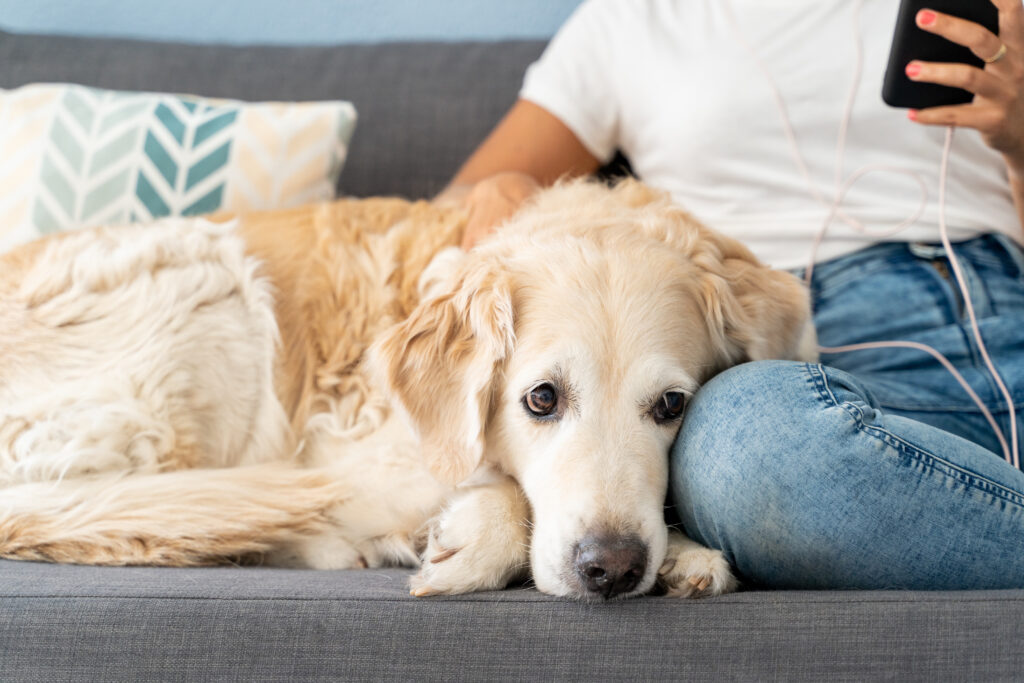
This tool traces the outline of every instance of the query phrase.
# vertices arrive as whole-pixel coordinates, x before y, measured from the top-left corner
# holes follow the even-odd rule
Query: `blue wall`
[[[359,43],[400,40],[496,40],[510,38],[549,38],[581,0],[163,0],[0,0],[0,28],[15,32],[127,37],[192,42],[295,44]]]

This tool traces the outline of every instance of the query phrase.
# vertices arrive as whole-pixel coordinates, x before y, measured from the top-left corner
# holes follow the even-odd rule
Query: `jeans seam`
[[[852,417],[858,430],[865,435],[881,441],[897,452],[917,461],[923,465],[963,484],[1004,500],[1019,507],[1024,507],[1024,496],[992,480],[954,464],[908,442],[883,428],[865,424],[863,409],[849,402],[841,402],[837,400],[829,384],[823,368],[820,364],[807,364],[807,370],[819,392],[819,396],[823,401],[843,410]]]
[[[981,411],[973,403],[969,405],[935,404],[922,405],[892,401],[880,401],[879,405],[884,408],[903,411],[929,413],[935,412],[944,413],[956,411],[981,415]],[[1003,400],[997,407],[990,404],[986,407],[994,414],[1001,414],[1009,412]],[[1014,400],[1015,410],[1024,410],[1024,401]]]

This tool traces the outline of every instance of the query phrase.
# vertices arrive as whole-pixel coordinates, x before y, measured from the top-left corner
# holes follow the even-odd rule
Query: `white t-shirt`
[[[723,0],[589,0],[581,5],[527,72],[521,95],[560,118],[596,158],[607,161],[619,147],[643,181],[665,190],[708,225],[745,242],[763,261],[780,268],[806,266],[815,234],[821,229],[836,191],[836,142],[856,65],[852,0],[729,0],[737,25],[730,24]],[[883,164],[917,172],[927,189],[927,209],[915,224],[886,240],[939,242],[938,203],[939,171],[945,128],[916,125],[906,119],[906,110],[885,106],[880,94],[898,7],[896,0],[865,0],[860,21],[864,59],[841,168],[841,181],[867,165]],[[996,230],[1022,241],[1021,230],[1001,155],[986,146],[977,132],[959,128],[954,136],[947,191],[946,219],[953,242]],[[842,209],[877,233],[897,225],[920,209],[922,191],[915,179],[887,171],[864,175],[846,196]],[[782,116],[758,63],[736,34],[739,30],[778,86],[811,177],[826,201],[814,199],[783,133]],[[860,249],[879,240],[835,220],[816,256],[821,261]]]

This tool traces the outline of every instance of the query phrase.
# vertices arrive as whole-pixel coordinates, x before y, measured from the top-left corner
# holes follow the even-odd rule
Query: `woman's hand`
[[[462,203],[468,213],[467,224],[463,235],[462,248],[468,250],[491,233],[517,210],[526,199],[540,189],[538,182],[528,174],[516,172],[503,172],[475,183],[468,191]]]
[[[976,23],[931,10],[922,10],[915,16],[918,27],[968,48],[979,58],[986,61],[983,68],[962,64],[937,63],[913,61],[906,66],[907,76],[912,80],[963,88],[976,95],[970,104],[934,107],[909,111],[909,118],[921,124],[965,127],[979,130],[986,144],[1003,154],[1011,176],[1024,180],[1024,9],[1020,0],[975,0],[982,2],[991,1],[999,10],[999,37]]]
[[[491,133],[462,166],[447,188],[435,201],[456,201],[468,209],[469,215],[462,246],[468,250],[514,213],[525,199],[543,187],[553,184],[560,178],[570,178],[590,174],[601,164],[558,117],[532,102],[520,98]]]

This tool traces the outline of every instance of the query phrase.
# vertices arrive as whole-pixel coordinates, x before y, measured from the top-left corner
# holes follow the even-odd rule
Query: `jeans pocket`
[[[862,268],[856,278],[843,277],[841,282],[823,282],[814,303],[815,321],[820,341],[825,347],[856,343],[904,339],[920,331],[955,324],[958,320],[958,302],[941,274],[926,261],[911,258],[872,269]]]

